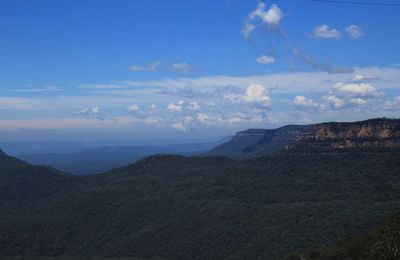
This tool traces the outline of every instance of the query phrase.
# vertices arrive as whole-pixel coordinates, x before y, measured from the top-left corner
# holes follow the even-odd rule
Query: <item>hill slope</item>
[[[0,255],[51,256],[71,255],[76,256],[134,256],[147,258],[190,259],[276,259],[292,251],[297,251],[313,245],[326,245],[351,236],[376,224],[384,217],[400,207],[400,172],[399,152],[315,154],[283,153],[264,158],[240,162],[221,157],[189,158],[177,156],[154,156],[108,173],[84,178],[72,187],[60,191],[27,207],[18,209],[11,217],[8,209],[0,210]]]
[[[340,240],[348,239],[380,223],[385,218],[400,208],[400,150],[392,146],[379,149],[360,149],[356,147],[347,149],[320,149],[312,144],[308,149],[293,148],[262,157],[238,161],[224,157],[186,157],[174,155],[159,155],[148,157],[133,164],[98,175],[82,177],[70,176],[45,168],[38,168],[4,155],[4,166],[9,169],[1,172],[0,186],[18,190],[22,181],[29,193],[22,192],[20,196],[4,196],[0,210],[0,257],[19,256],[83,256],[110,257],[115,256],[167,259],[279,259],[291,252],[298,252],[310,247],[331,245]],[[33,178],[42,184],[31,182],[34,171],[40,171],[43,178]],[[50,190],[42,195],[41,190]],[[397,136],[386,136],[395,140]]]
[[[290,144],[294,143],[303,137],[311,127],[311,125],[289,125],[275,129],[251,129],[237,133],[231,140],[216,147],[204,154],[208,155],[227,156],[238,159],[259,157],[273,152],[285,149]]]
[[[25,203],[35,201],[51,195],[72,184],[74,180],[71,176],[48,167],[40,166],[33,166],[16,158],[8,156],[2,151],[0,149],[0,207],[6,204],[15,203],[18,205],[24,201]]]
[[[360,259],[400,259],[400,212],[398,212],[389,218],[384,224],[377,227],[364,234],[350,240],[340,243],[335,246],[318,249],[312,249],[300,254],[289,256],[284,259],[289,260],[301,260],[305,259],[310,260],[330,260],[341,259],[345,260]]]

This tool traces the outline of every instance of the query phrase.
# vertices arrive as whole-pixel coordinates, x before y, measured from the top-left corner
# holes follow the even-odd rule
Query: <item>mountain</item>
[[[400,148],[390,146],[352,147],[348,149],[328,148],[311,145],[305,149],[290,146],[286,149],[256,158],[237,160],[222,156],[205,156],[187,157],[176,155],[152,155],[129,165],[91,176],[74,176],[62,173],[50,168],[33,166],[4,154],[0,167],[0,181],[1,193],[4,187],[12,191],[1,195],[0,214],[0,258],[8,259],[12,256],[25,257],[87,257],[91,259],[101,257],[119,257],[153,259],[280,259],[291,252],[303,252],[306,248],[332,246],[339,240],[345,241],[377,225],[382,224],[383,220],[400,209]],[[296,144],[316,137],[309,131]],[[397,142],[396,135],[388,134],[381,140]],[[332,133],[339,137],[341,132],[339,128]],[[360,129],[357,121],[351,129]],[[360,135],[357,130],[353,138]],[[388,121],[390,125],[396,121]]]
[[[207,152],[203,155],[213,155],[228,156],[232,158],[239,159],[257,157],[277,151],[285,149],[290,144],[294,143],[303,137],[312,126],[310,125],[289,125],[275,129],[251,129],[237,133],[231,140],[218,146]]]
[[[15,153],[15,156],[34,165],[46,165],[68,172],[78,175],[83,175],[99,173],[129,164],[148,156],[160,153],[165,153],[187,155],[194,155],[210,149],[224,141],[224,139],[220,141],[202,143],[167,145],[152,146],[148,145],[110,146],[94,147],[76,151],[64,152],[45,152],[23,153]]]
[[[290,147],[314,149],[345,149],[354,148],[369,149],[376,148],[374,149],[389,148],[396,149],[400,148],[400,119],[377,118],[353,123],[341,123],[333,122],[314,125],[307,134],[301,140]]]
[[[346,260],[357,259],[391,259],[395,260],[400,258],[400,210],[393,215],[383,224],[370,230],[369,232],[358,236],[350,240],[341,242],[334,246],[316,249],[311,249],[304,252],[285,257],[285,260],[301,260],[305,259],[312,260],[331,260],[342,259]]]
[[[52,168],[41,166],[33,166],[16,158],[8,156],[4,152],[0,150],[0,207],[6,205],[10,206],[11,205],[20,206],[25,203],[33,202],[56,193],[72,184],[74,180],[70,175],[63,173]]]
[[[285,126],[275,129],[251,129],[237,133],[232,139],[227,142],[220,145],[205,153],[205,155],[214,155],[227,156],[237,159],[252,158],[262,156],[274,152],[286,149],[304,149],[309,148],[314,149],[331,149],[354,148],[400,148],[400,119],[378,118],[356,122],[333,122],[311,125],[291,125]]]

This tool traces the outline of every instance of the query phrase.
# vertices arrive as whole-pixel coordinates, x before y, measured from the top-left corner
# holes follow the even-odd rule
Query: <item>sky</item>
[[[69,140],[77,141],[170,139],[203,140],[223,137],[248,128],[273,128],[288,124],[305,124],[329,121],[351,121],[377,117],[400,117],[400,3],[393,1],[355,0],[351,1],[307,0],[256,1],[248,0],[157,0],[150,1],[106,0],[72,0],[64,1],[42,0],[0,0],[0,141]]]

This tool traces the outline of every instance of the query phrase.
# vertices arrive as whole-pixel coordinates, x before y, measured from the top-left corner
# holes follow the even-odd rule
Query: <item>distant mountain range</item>
[[[400,209],[400,159],[398,119],[374,119],[356,123],[328,123],[309,126],[290,126],[274,130],[253,130],[235,137],[237,147],[255,147],[259,157],[237,160],[224,156],[202,156],[186,157],[178,155],[154,155],[140,160],[135,163],[92,176],[74,176],[48,167],[34,166],[0,152],[0,259],[25,259],[51,257],[55,259],[92,259],[113,257],[137,259],[281,259],[292,252],[305,252],[288,259],[312,259],[307,248],[316,248],[334,245],[338,240],[345,241],[382,223],[386,218]],[[379,238],[353,244],[355,249],[349,247],[326,249],[344,253],[380,242]],[[389,241],[383,248],[396,249],[398,244],[395,236],[395,245]],[[325,256],[327,252],[322,249],[316,253]],[[392,226],[396,231],[393,235],[399,234],[398,226]],[[348,258],[325,258],[330,259],[352,259]],[[239,148],[234,151],[244,151]]]
[[[83,175],[99,173],[129,164],[148,156],[161,153],[166,154],[176,154],[188,156],[200,154],[227,140],[226,138],[211,142],[164,145],[143,145],[109,146],[104,146],[81,149],[77,149],[65,152],[51,152],[53,151],[43,152],[37,151],[25,153],[20,153],[14,150],[14,155],[19,158],[35,165],[47,165],[58,169],[64,171],[79,175]]]

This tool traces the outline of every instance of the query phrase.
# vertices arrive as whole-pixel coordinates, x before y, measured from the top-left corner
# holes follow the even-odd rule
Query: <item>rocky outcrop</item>
[[[314,125],[301,141],[291,146],[291,147],[314,148],[331,148],[335,149],[358,148],[400,148],[400,119],[394,119],[380,118],[363,121],[350,123],[339,123],[333,122]]]

